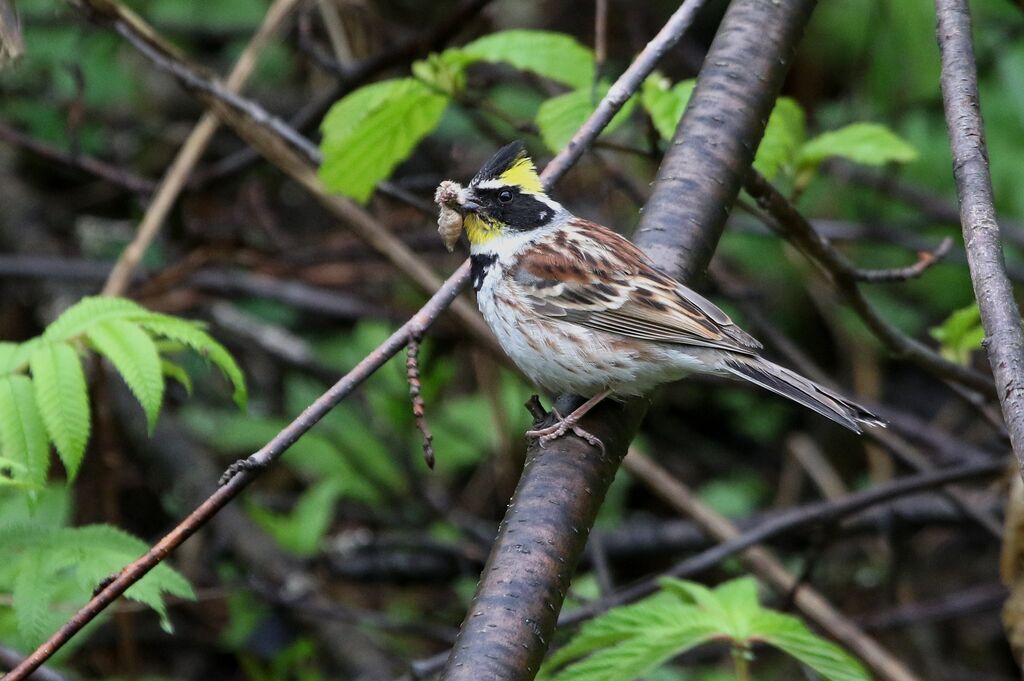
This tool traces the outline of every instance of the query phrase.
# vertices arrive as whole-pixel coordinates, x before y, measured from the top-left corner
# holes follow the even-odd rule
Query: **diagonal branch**
[[[986,335],[984,343],[997,387],[997,392],[1015,455],[1024,476],[1024,333],[1021,326],[1021,316],[1006,271],[995,210],[980,108],[976,66],[971,37],[971,21],[967,0],[936,0],[938,23],[937,35],[941,54],[941,84],[946,118],[953,156],[953,168],[960,208],[960,216],[971,277]]]

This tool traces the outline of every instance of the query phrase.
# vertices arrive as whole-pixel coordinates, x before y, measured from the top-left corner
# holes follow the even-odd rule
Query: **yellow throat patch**
[[[496,222],[487,221],[474,213],[468,213],[464,219],[464,229],[467,237],[471,245],[479,245],[487,242],[498,236],[501,232],[500,225]]]

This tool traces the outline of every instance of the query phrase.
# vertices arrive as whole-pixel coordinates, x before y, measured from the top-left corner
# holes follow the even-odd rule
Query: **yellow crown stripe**
[[[542,185],[533,162],[529,157],[524,155],[519,158],[506,170],[499,176],[499,180],[507,184],[517,186],[524,191],[534,193],[543,193]]]

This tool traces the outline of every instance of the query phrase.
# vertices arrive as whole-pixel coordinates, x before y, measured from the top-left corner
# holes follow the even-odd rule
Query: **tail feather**
[[[734,356],[725,360],[724,368],[734,375],[740,377],[772,392],[790,399],[840,424],[858,434],[862,432],[861,425],[885,427],[887,423],[863,407],[822,386],[783,367],[758,357]]]

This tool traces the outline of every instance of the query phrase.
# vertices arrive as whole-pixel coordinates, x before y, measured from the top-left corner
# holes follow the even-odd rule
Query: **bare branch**
[[[125,248],[114,267],[103,289],[103,295],[113,296],[122,295],[130,283],[132,273],[157,235],[177,197],[186,183],[191,172],[214,135],[219,125],[219,120],[213,113],[207,112],[202,117],[184,143],[168,169],[132,240]],[[259,55],[283,24],[299,0],[276,0],[267,12],[261,25],[239,58],[224,87],[229,91],[237,91],[248,79],[255,68]]]
[[[1006,272],[993,200],[991,180],[980,109],[976,64],[972,46],[970,13],[967,0],[936,0],[938,23],[937,35],[941,54],[941,86],[953,157],[953,168],[960,205],[960,215],[972,281],[986,335],[984,343],[998,388],[997,392],[1015,455],[1024,477],[1024,331],[1021,326],[1021,316]]]
[[[780,232],[789,238],[831,276],[837,288],[873,333],[896,355],[904,357],[943,378],[954,381],[987,395],[994,395],[994,386],[988,377],[974,370],[949,361],[921,342],[904,334],[882,317],[860,290],[857,277],[857,269],[819,234],[805,217],[769,182],[761,174],[751,170],[744,185],[746,190],[771,217]]]

